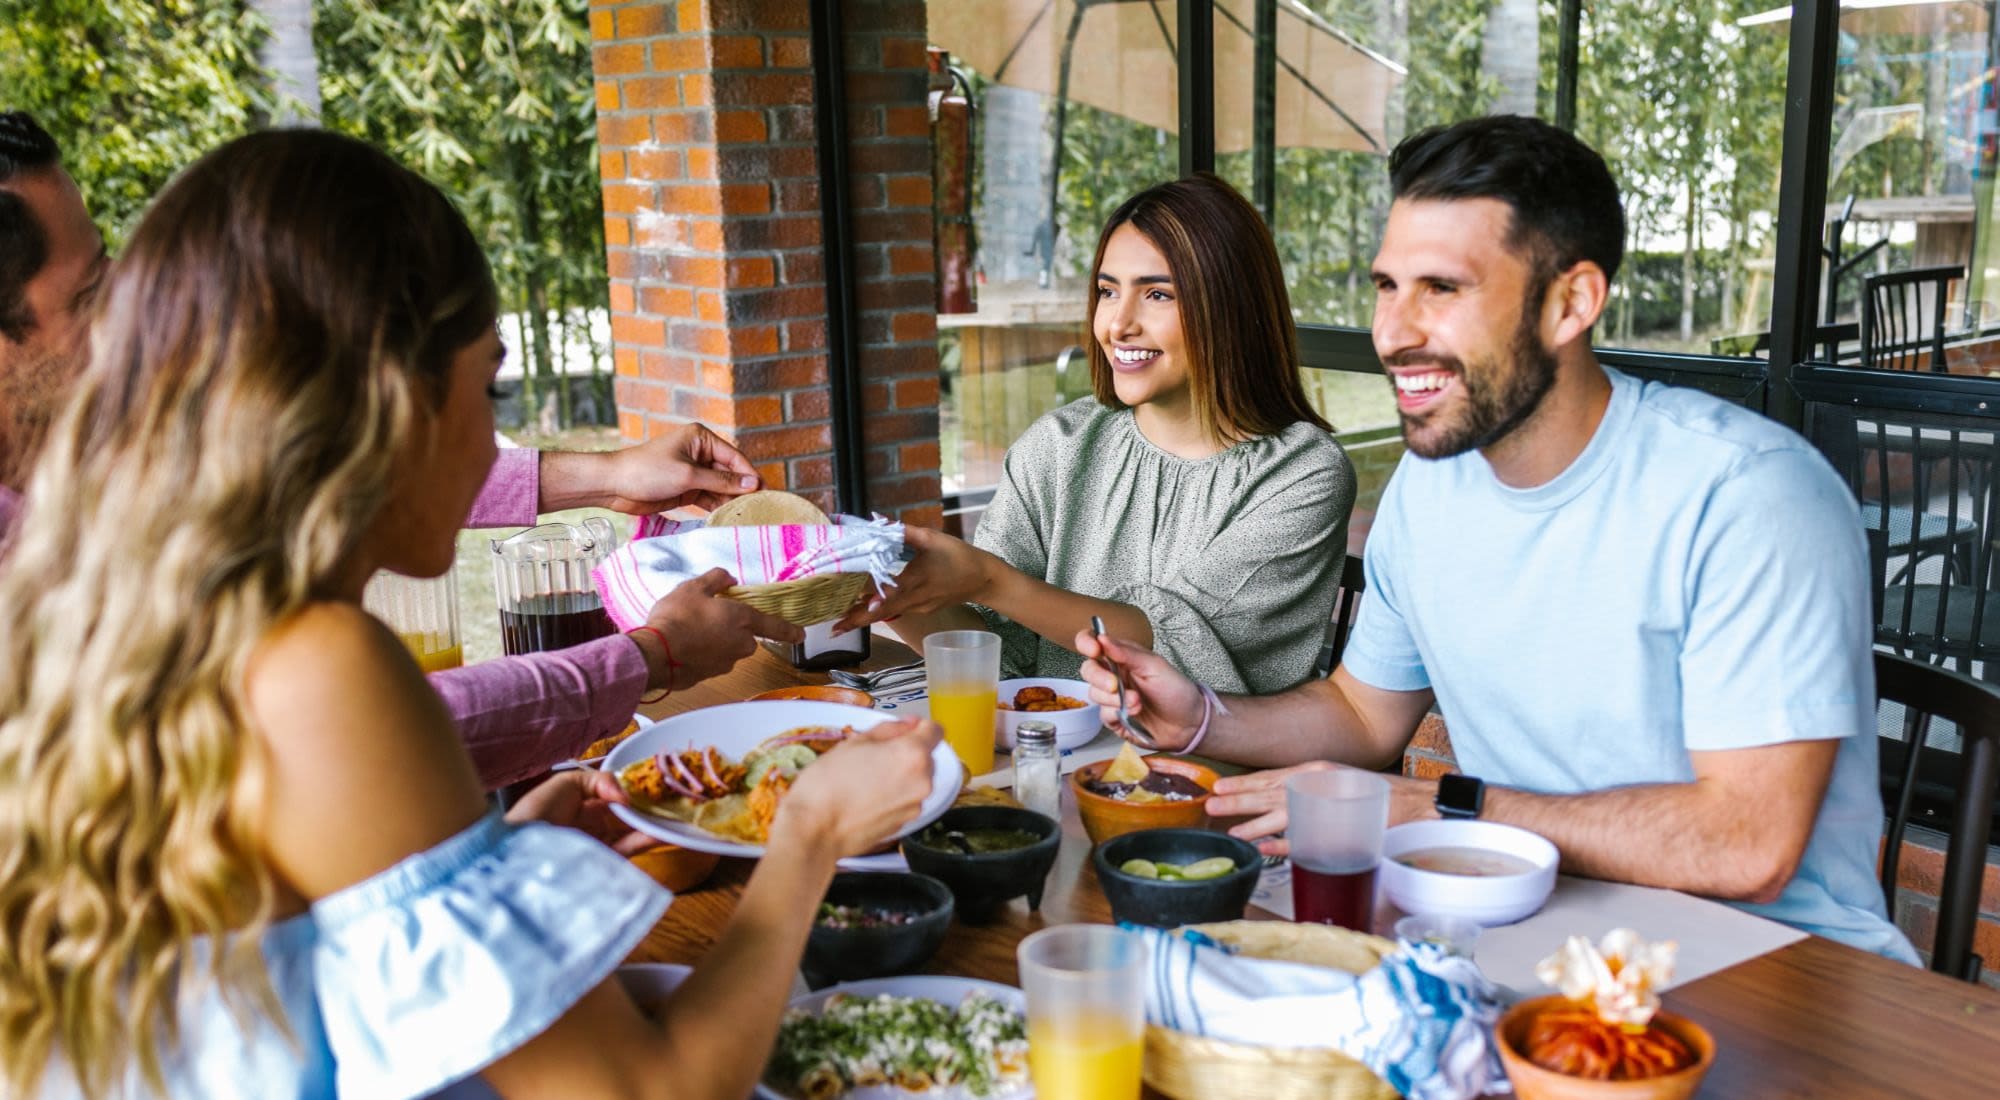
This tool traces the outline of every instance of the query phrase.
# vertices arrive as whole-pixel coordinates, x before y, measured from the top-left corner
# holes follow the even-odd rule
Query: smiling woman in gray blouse
[[[1228,183],[1205,174],[1148,188],[1118,208],[1099,237],[1093,270],[1091,366],[1094,394],[1040,417],[1006,453],[1004,479],[976,531],[974,545],[930,529],[909,527],[906,541],[916,551],[895,588],[846,617],[843,629],[886,619],[907,643],[944,628],[992,629],[1004,639],[1003,676],[1076,676],[1080,663],[1072,639],[1098,614],[1112,634],[1148,644],[1196,679],[1224,691],[1269,693],[1307,679],[1333,605],[1355,490],[1353,468],[1301,387],[1295,328],[1276,250],[1260,216]]]

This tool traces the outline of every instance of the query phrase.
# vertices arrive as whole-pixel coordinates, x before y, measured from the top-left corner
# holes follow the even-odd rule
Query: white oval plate
[[[816,1012],[835,994],[872,997],[884,994],[901,997],[924,998],[955,1007],[973,992],[983,993],[1025,1015],[1026,1003],[1024,992],[1018,988],[970,978],[929,975],[912,975],[865,980],[839,984],[792,999],[788,1007]],[[851,1090],[841,1095],[843,1100],[907,1100],[916,1095],[900,1088],[879,1086]],[[1032,1085],[1025,1083],[1016,1089],[991,1095],[987,1100],[1032,1100],[1036,1095]],[[794,1100],[798,1098],[760,1082],[754,1094],[755,1100]],[[922,1093],[924,1100],[962,1100],[966,1095],[963,1089],[955,1088]]]
[[[632,763],[665,752],[713,746],[736,760],[770,737],[800,726],[852,726],[861,730],[892,720],[892,716],[876,710],[815,701],[783,700],[742,702],[701,709],[662,719],[625,740],[606,757],[601,768],[615,776]],[[614,814],[633,828],[666,842],[694,850],[735,857],[758,858],[764,847],[733,841],[684,822],[648,814],[623,805],[612,806]],[[963,769],[949,747],[941,742],[932,752],[932,786],[916,817],[895,834],[900,837],[929,824],[949,808],[959,792]],[[868,797],[871,792],[859,791],[856,797]]]

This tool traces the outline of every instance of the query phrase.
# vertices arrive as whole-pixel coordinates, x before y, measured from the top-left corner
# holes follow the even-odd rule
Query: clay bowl
[[[1133,803],[1108,797],[1088,790],[1084,785],[1099,778],[1109,766],[1110,760],[1086,765],[1071,773],[1070,782],[1082,821],[1092,842],[1100,844],[1115,837],[1141,830],[1159,828],[1203,828],[1207,821],[1206,803],[1218,775],[1213,769],[1186,760],[1160,756],[1145,758],[1150,769],[1185,776],[1203,788],[1204,794],[1188,800],[1175,802]]]
[[[630,861],[663,886],[676,893],[688,891],[706,880],[717,867],[721,856],[711,853],[701,852],[672,845],[662,845],[633,855]]]
[[[1061,839],[1060,825],[1053,819],[1029,810],[998,806],[974,806],[949,809],[932,826],[903,838],[900,847],[912,871],[941,880],[953,894],[958,919],[971,925],[993,920],[1000,908],[1014,898],[1026,896],[1030,911],[1038,910],[1047,877],[1057,857]],[[1026,847],[996,852],[966,853],[944,845],[931,843],[947,831],[968,831],[978,829],[1018,829],[1040,838]]]
[[[909,915],[910,923],[877,927],[834,928],[817,921],[810,932],[802,966],[809,984],[817,988],[833,982],[860,980],[913,972],[934,955],[946,936],[954,911],[954,897],[944,883],[922,874],[875,872],[847,872],[836,875],[822,901],[827,904],[888,910]]]
[[[1558,994],[1522,1001],[1506,1011],[1496,1026],[1501,1058],[1518,1100],[1687,1100],[1695,1095],[1704,1076],[1715,1061],[1715,1043],[1705,1028],[1685,1018],[1663,1010],[1656,1014],[1653,1022],[1683,1042],[1697,1056],[1694,1064],[1668,1075],[1642,1080],[1610,1081],[1574,1077],[1547,1070],[1530,1062],[1520,1049],[1535,1014],[1565,1002]]]
[[[797,685],[770,690],[750,697],[754,701],[789,700],[802,700],[835,703],[867,708],[874,707],[874,697],[865,691],[834,685]]]

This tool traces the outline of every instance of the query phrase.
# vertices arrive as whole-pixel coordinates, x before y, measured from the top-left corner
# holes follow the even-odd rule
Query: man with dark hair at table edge
[[[754,650],[756,636],[799,642],[798,628],[718,595],[733,582],[719,570],[679,587],[655,605],[644,628],[550,653],[530,654],[432,674],[429,678],[457,722],[482,779],[490,789],[532,776],[626,726],[645,692],[687,686],[724,671]],[[42,431],[84,363],[91,299],[108,265],[105,245],[52,137],[25,112],[0,112],[0,538],[12,526]],[[736,449],[701,425],[690,423],[618,452],[572,453],[503,449],[467,522],[473,527],[532,526],[539,512],[591,506],[644,515],[690,505],[709,507],[759,486],[754,468]],[[674,641],[672,656],[653,631]]]
[[[1113,639],[1103,653],[1085,630],[1078,649],[1128,665],[1128,699],[1161,746],[1273,770],[1220,780],[1208,808],[1215,817],[1251,816],[1231,831],[1284,852],[1284,780],[1301,769],[1395,764],[1433,701],[1445,715],[1462,777],[1449,785],[1392,775],[1391,822],[1460,815],[1522,826],[1554,841],[1569,873],[1707,895],[1811,932],[1914,964],[1915,952],[1888,918],[1873,870],[1881,833],[1866,545],[1854,499],[1826,461],[1789,428],[1700,392],[1637,380],[1599,364],[1589,340],[1622,256],[1624,221],[1617,188],[1600,156],[1566,132],[1534,119],[1499,115],[1412,134],[1390,156],[1393,201],[1372,275],[1377,292],[1372,338],[1395,393],[1408,451],[1382,496],[1366,552],[1367,589],[1339,666],[1330,677],[1273,697],[1220,699],[1145,650]],[[1096,659],[1084,666],[1107,723],[1117,728],[1113,677]]]

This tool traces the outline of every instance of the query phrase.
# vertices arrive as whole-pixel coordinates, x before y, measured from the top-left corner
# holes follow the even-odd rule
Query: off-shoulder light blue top
[[[495,809],[466,830],[314,905],[307,913],[272,926],[263,937],[263,952],[291,1037],[269,1020],[254,1019],[247,1030],[212,989],[182,1008],[183,1041],[165,1054],[170,1098],[285,1100],[393,1100],[429,1096],[456,1084],[451,1096],[490,1095],[472,1075],[549,1027],[618,966],[663,914],[672,896],[612,850],[581,832],[547,825],[508,825]],[[43,1095],[76,1096],[68,1071],[54,1066]],[[145,1095],[134,1067],[126,1093]]]

